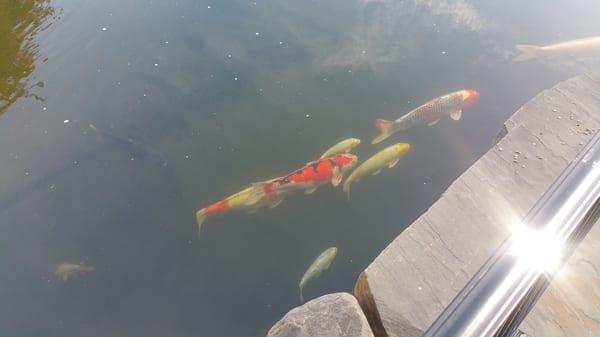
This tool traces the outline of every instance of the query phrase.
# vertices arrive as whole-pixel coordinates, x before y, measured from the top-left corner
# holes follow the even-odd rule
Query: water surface
[[[539,61],[512,63],[515,43],[543,44],[600,34],[600,4],[596,1],[510,1],[344,0],[318,1],[263,0],[161,1],[0,1],[0,280],[0,334],[8,336],[262,336],[284,313],[298,304],[298,281],[312,260],[328,246],[337,246],[340,252],[330,269],[304,289],[305,298],[352,289],[356,277],[387,244],[435,201],[448,185],[490,147],[495,134],[510,115],[535,94],[557,82],[589,69],[588,63]],[[393,141],[411,142],[411,152],[393,169],[353,185],[352,200],[347,201],[340,189],[325,186],[309,197],[295,195],[275,209],[250,215],[236,213],[207,219],[201,240],[197,241],[194,214],[198,208],[244,188],[248,183],[288,172],[319,156],[327,147],[349,136],[364,140],[357,153],[362,160]],[[368,144],[376,134],[374,118],[393,118],[431,98],[464,87],[480,91],[481,102],[464,112],[462,121],[443,120],[434,127],[409,130],[376,147]],[[83,261],[97,270],[65,283],[53,273],[59,263]]]

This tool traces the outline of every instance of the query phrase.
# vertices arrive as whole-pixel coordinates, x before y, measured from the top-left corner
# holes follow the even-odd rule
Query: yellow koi
[[[337,254],[338,249],[335,247],[330,247],[320,254],[314,262],[312,263],[304,274],[299,284],[300,294],[300,300],[302,304],[304,302],[303,293],[303,289],[306,284],[307,283],[314,278],[318,277],[323,271],[329,268],[332,262],[335,258]]]
[[[330,157],[337,154],[348,153],[349,153],[357,146],[361,143],[360,139],[354,138],[350,138],[342,141],[338,143],[331,147],[323,153],[320,158]]]
[[[410,144],[406,143],[398,143],[388,147],[377,153],[368,159],[356,168],[345,181],[343,187],[343,191],[347,193],[349,199],[350,191],[350,186],[355,182],[359,181],[364,175],[369,174],[377,175],[381,170],[382,168],[386,166],[390,168],[394,167],[403,156],[407,153],[410,148]]]
[[[88,266],[82,262],[78,264],[70,263],[63,263],[57,266],[55,271],[55,275],[60,276],[65,282],[71,277],[79,275],[82,275],[95,270],[95,268],[91,266]]]

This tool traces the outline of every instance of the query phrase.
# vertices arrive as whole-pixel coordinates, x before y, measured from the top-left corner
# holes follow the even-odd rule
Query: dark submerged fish
[[[114,144],[137,159],[149,162],[159,166],[167,166],[167,162],[161,154],[149,148],[138,141],[131,138],[126,138],[107,131],[101,130],[92,124],[89,124],[89,128],[93,130],[97,134],[106,141]]]

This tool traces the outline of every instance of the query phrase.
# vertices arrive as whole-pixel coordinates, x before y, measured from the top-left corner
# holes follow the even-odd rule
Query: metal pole
[[[522,222],[522,229],[513,233],[475,275],[426,332],[423,337],[505,337],[512,336],[526,316],[546,289],[559,266],[568,258],[596,221],[600,214],[600,131],[591,140],[531,210]],[[549,265],[552,260],[556,260],[555,268]]]

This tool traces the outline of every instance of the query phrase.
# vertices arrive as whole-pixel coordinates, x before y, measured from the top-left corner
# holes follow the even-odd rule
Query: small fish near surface
[[[303,167],[285,176],[268,181],[253,184],[253,191],[246,201],[246,205],[252,205],[265,198],[276,203],[281,196],[281,192],[303,190],[306,195],[313,193],[320,185],[331,182],[332,186],[338,186],[341,182],[343,178],[343,174],[354,167],[358,160],[356,156],[351,154],[340,154],[324,158],[308,163]]]
[[[350,138],[342,141],[334,145],[323,153],[320,158],[321,159],[326,157],[330,157],[337,154],[349,153],[356,147],[361,143],[361,140],[356,138]]]
[[[300,297],[300,302],[304,304],[303,289],[308,282],[313,279],[318,277],[323,271],[328,269],[335,258],[337,254],[338,250],[336,247],[330,247],[320,254],[316,259],[309,267],[302,277],[299,283]]]
[[[87,266],[84,262],[78,264],[72,263],[63,263],[57,266],[55,271],[55,275],[62,278],[66,282],[70,277],[87,274],[87,273],[95,270],[95,268],[91,266]]]
[[[206,217],[210,215],[223,214],[232,210],[239,210],[251,213],[256,211],[262,207],[267,206],[273,208],[279,205],[286,195],[288,191],[282,191],[275,194],[278,196],[271,199],[265,197],[250,206],[246,203],[253,191],[253,187],[251,186],[243,190],[197,211],[196,217],[198,228],[198,237],[200,237],[200,233],[201,227]]]
[[[600,56],[600,36],[591,37],[567,41],[544,46],[527,45],[523,44],[515,47],[521,53],[513,59],[518,62],[544,57],[577,56]]]
[[[391,135],[399,131],[403,131],[421,125],[434,125],[443,117],[448,116],[452,119],[457,121],[461,119],[462,115],[462,110],[471,106],[480,99],[478,91],[465,89],[447,94],[433,99],[400,117],[394,121],[382,119],[376,119],[375,126],[380,130],[380,135],[373,140],[371,144],[376,144],[386,139]]]
[[[343,187],[343,191],[347,193],[349,199],[350,193],[350,188],[353,183],[359,181],[364,175],[371,174],[376,175],[386,166],[390,168],[394,167],[403,156],[409,151],[410,147],[409,143],[399,143],[388,147],[377,153],[368,159],[356,168],[345,181]]]

